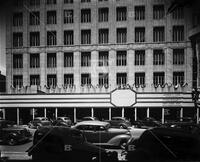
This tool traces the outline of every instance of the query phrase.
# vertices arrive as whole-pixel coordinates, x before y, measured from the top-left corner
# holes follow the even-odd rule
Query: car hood
[[[128,131],[128,129],[124,129],[114,128],[109,128],[108,131],[112,133],[116,132],[121,133],[127,133]]]

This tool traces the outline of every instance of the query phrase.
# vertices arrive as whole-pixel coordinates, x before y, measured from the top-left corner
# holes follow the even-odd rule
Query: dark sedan
[[[51,121],[49,120],[47,119],[49,118],[43,117],[36,117],[36,118],[28,123],[29,128],[34,128],[35,129],[42,126],[48,126],[52,125]]]
[[[113,119],[106,121],[110,123],[111,127],[116,128],[122,128],[127,129],[125,128],[131,127],[131,124],[129,120],[123,117],[113,117],[111,118]]]

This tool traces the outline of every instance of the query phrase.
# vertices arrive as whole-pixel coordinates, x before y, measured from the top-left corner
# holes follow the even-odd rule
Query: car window
[[[105,131],[107,129],[103,126],[96,126],[96,131]]]
[[[81,125],[77,127],[77,129],[82,130],[87,130],[94,131],[94,129],[95,129],[93,125]]]

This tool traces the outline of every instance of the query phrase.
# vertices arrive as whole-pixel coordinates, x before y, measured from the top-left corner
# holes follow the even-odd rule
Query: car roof
[[[92,125],[103,126],[101,125],[105,126],[109,124],[108,122],[96,121],[80,121],[82,122],[78,122],[75,126],[75,127],[81,125]]]
[[[112,117],[112,119],[126,119],[123,117]]]

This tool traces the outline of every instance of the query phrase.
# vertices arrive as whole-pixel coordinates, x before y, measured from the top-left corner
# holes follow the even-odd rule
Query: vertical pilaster
[[[161,121],[163,125],[165,121],[165,110],[166,109],[162,108],[162,118]]]
[[[109,108],[109,120],[111,120],[112,116],[112,110],[113,109]]]
[[[20,116],[19,112],[19,108],[17,108],[17,125],[21,124],[20,123],[20,117],[19,114]]]
[[[29,57],[28,53],[24,53],[23,56],[23,86],[27,86],[30,85],[29,72],[29,65],[28,67],[29,63],[29,58],[27,57]]]
[[[80,92],[80,87],[81,83],[80,79],[81,80],[80,65],[80,60],[81,56],[80,58],[80,52],[79,51],[75,51],[74,54],[74,61],[75,59],[74,64],[74,83],[76,87],[76,92]]]
[[[145,55],[145,65],[147,68],[146,67],[145,78],[145,83],[147,84],[147,88],[150,89],[151,89],[151,85],[153,82],[153,50],[154,49],[150,48],[146,50]]]
[[[134,118],[136,122],[137,120],[137,108],[134,108]]]
[[[92,85],[96,86],[98,83],[98,74],[97,70],[98,62],[98,52],[96,51],[92,51],[91,54],[91,75]]]
[[[150,116],[150,110],[151,109],[147,108],[147,118],[151,117]]]
[[[173,50],[170,48],[165,48],[164,51],[166,61],[165,62],[165,71],[166,69],[165,76],[165,82],[168,83],[173,83]]]
[[[111,85],[111,90],[115,89],[116,85],[116,51],[112,50],[110,50],[109,53],[109,82]]]
[[[45,84],[46,86],[47,81],[46,83],[46,56],[47,58],[46,53],[42,52],[44,53],[40,53],[40,84],[43,88]]]
[[[122,117],[124,117],[125,111],[124,107],[123,109],[122,107]]]
[[[45,107],[44,109],[44,116],[46,119],[47,116],[47,112]]]
[[[63,59],[64,61],[64,56],[63,52],[59,52],[61,51],[57,52],[57,83],[58,87],[61,87],[64,83],[64,76],[63,71],[64,63]]]
[[[127,55],[128,69],[128,83],[131,85],[133,85],[135,81],[135,77],[134,76],[135,72],[134,65],[134,58],[135,60],[134,55],[134,50],[130,49],[127,51]]]
[[[76,117],[76,108],[74,108],[74,122],[75,124],[77,120]]]
[[[7,51],[6,52],[6,92],[10,93],[12,92],[10,87],[13,85],[13,68],[12,70],[13,66],[13,61],[12,56],[13,58],[11,51],[9,50]]]

